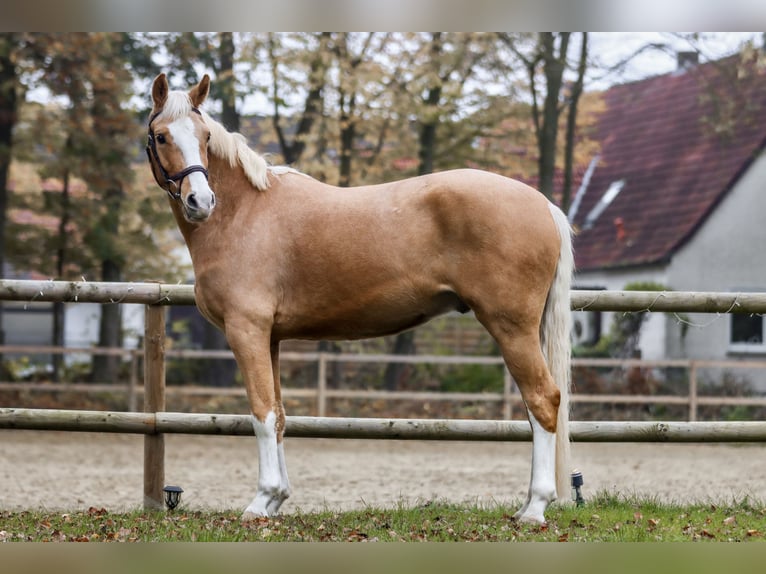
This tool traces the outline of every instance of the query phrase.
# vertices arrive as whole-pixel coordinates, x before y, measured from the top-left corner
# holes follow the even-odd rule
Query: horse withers
[[[196,302],[202,314],[224,331],[243,376],[259,450],[259,474],[256,495],[242,517],[273,516],[290,493],[283,444],[285,421],[279,378],[279,342],[286,339],[358,339],[392,334],[415,326],[449,310],[471,311],[495,339],[525,402],[533,434],[531,479],[527,499],[514,518],[542,524],[548,503],[568,492],[568,407],[570,347],[569,293],[573,266],[570,228],[564,214],[539,192],[518,181],[479,170],[454,170],[378,185],[344,188],[324,184],[291,168],[271,166],[247,145],[243,135],[231,133],[200,109],[210,90],[208,75],[187,92],[170,90],[164,73],[152,85],[153,108],[149,124],[148,158],[157,183],[168,192],[169,202],[194,264]]]

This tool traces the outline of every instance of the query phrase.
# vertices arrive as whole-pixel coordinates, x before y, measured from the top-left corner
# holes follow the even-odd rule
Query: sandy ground
[[[285,513],[323,509],[345,509],[419,503],[434,499],[464,502],[515,504],[524,497],[528,483],[531,443],[483,443],[419,441],[288,439],[286,445],[293,495],[282,508]],[[116,511],[141,507],[143,496],[143,436],[1,430],[0,435],[0,510],[45,509],[79,510],[93,506]],[[583,473],[585,498],[603,490],[628,495],[652,496],[663,501],[696,501],[725,502],[747,497],[766,502],[766,446],[754,445],[588,444],[573,444],[576,464]],[[166,483],[184,487],[183,504],[188,509],[243,509],[254,496],[257,468],[257,455],[255,438],[181,435],[166,435]]]

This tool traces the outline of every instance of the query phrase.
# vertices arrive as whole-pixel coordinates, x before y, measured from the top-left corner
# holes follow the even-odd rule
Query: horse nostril
[[[199,208],[199,205],[197,201],[196,196],[196,195],[192,193],[187,196],[186,201],[188,207],[195,210]]]
[[[216,206],[216,197],[214,193],[211,193],[211,201],[210,205],[211,209]]]

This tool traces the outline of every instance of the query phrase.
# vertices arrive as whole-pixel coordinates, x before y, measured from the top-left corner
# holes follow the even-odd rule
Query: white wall
[[[65,340],[65,345],[72,347],[87,347],[97,343],[101,310],[100,304],[88,303],[72,303],[66,305]],[[138,344],[139,338],[143,335],[144,323],[144,306],[133,304],[121,304],[124,335],[124,347],[135,348]]]
[[[762,153],[688,243],[676,253],[668,270],[668,281],[677,290],[700,291],[766,291],[766,154]],[[689,327],[683,346],[671,346],[668,350],[671,356],[687,356],[691,358],[725,358],[730,356],[728,345],[729,339],[730,319],[729,315],[692,314],[687,317],[693,325]]]

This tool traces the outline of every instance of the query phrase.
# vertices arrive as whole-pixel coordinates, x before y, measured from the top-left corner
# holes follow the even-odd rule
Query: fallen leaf
[[[569,538],[569,533],[564,533],[559,536],[558,539],[559,542],[567,542]]]
[[[723,520],[723,524],[728,526],[736,524],[736,517],[734,516],[729,516]]]
[[[715,535],[706,529],[704,529],[700,531],[700,535],[707,538],[712,539],[716,538],[715,537]]]
[[[746,535],[749,537],[761,537],[762,535],[763,534],[759,531],[754,529],[751,529],[747,530]]]
[[[366,540],[369,536],[365,533],[355,530],[351,530],[347,536],[347,541],[361,541]]]

